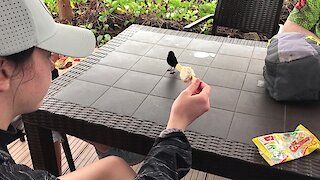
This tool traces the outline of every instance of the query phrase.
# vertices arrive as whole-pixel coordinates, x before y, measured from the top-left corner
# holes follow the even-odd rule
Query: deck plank
[[[82,140],[72,136],[67,135],[67,137],[76,168],[78,169],[94,162],[98,160],[98,158],[94,147],[90,144]],[[28,141],[22,142],[18,139],[7,146],[9,151],[16,163],[21,164],[27,165],[29,167],[33,168],[30,154],[27,142]],[[187,175],[181,179],[186,180],[228,180],[225,178],[211,174],[209,174],[204,172],[191,169]],[[62,170],[63,174],[69,173],[70,171],[64,152],[61,146],[61,154],[62,152],[61,158]],[[138,172],[141,167],[143,163],[136,164],[138,165],[131,166],[135,172]]]
[[[205,180],[206,179],[206,175],[207,173],[200,171],[199,172],[197,178],[197,180]]]

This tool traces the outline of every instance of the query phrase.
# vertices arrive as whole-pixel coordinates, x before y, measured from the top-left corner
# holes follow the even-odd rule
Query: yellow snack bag
[[[261,155],[268,163],[271,166],[281,163],[296,159],[309,154],[317,149],[320,149],[320,143],[318,139],[307,129],[301,124],[293,132],[283,133],[276,133],[268,135],[261,136],[251,139],[258,148]]]
[[[72,64],[74,60],[74,58],[68,57],[60,57],[55,63],[55,68],[58,69],[64,69],[69,67],[73,65]]]

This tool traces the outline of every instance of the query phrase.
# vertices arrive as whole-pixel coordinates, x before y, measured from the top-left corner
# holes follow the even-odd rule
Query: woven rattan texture
[[[80,107],[76,104],[71,103],[52,98],[47,101],[43,107],[43,109],[49,109],[50,113],[46,111],[40,111],[33,114],[29,114],[27,118],[34,124],[53,129],[64,133],[68,129],[73,129],[77,126],[76,130],[69,134],[88,139],[92,139],[99,140],[103,143],[113,144],[115,146],[122,147],[121,144],[116,144],[122,139],[113,139],[108,141],[104,141],[106,134],[92,134],[91,131],[95,131],[100,132],[99,125],[110,127],[110,128],[149,137],[142,142],[133,141],[129,148],[133,151],[145,154],[148,151],[139,151],[142,143],[146,147],[150,148],[154,139],[165,127],[151,122],[146,123],[139,119],[108,112],[97,110],[93,108],[84,107]],[[256,147],[241,143],[228,141],[220,138],[189,131],[186,134],[192,146],[196,152],[193,154],[195,159],[203,159],[208,152],[213,154],[224,160],[226,164],[234,159],[241,160],[245,164],[250,163],[267,168],[270,168],[268,166],[258,153]],[[313,158],[318,154],[313,154],[303,158],[298,161],[294,161],[276,166],[271,171],[283,170],[313,177],[320,177],[319,168],[320,161]],[[219,174],[216,170],[211,170],[211,167],[199,168],[195,160],[194,161],[193,168]],[[68,118],[82,120],[89,123],[76,123],[76,121],[69,121],[71,120]],[[215,164],[215,159],[208,160],[208,164]],[[57,119],[57,115],[64,116],[67,120],[65,121],[59,117]],[[108,119],[108,121],[100,121],[103,119]],[[89,132],[88,130],[88,125],[91,125]],[[294,175],[291,177],[300,177],[298,176]],[[133,139],[138,140],[134,137],[130,137]],[[55,120],[60,118],[60,121]]]
[[[281,9],[283,2],[282,0],[221,0],[219,2],[216,14],[215,23],[219,26],[224,26],[239,29],[243,31],[259,32],[268,34],[270,36],[276,34],[278,27],[278,22],[280,15]]]

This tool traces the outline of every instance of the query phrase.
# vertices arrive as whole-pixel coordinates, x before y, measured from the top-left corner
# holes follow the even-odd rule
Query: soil
[[[135,18],[130,14],[119,14],[113,13],[108,15],[106,23],[109,25],[109,29],[105,30],[97,28],[100,24],[101,27],[101,22],[98,22],[99,12],[107,10],[97,1],[88,1],[87,3],[79,6],[75,6],[72,13],[76,14],[72,22],[59,21],[58,17],[55,17],[56,21],[62,23],[70,23],[77,26],[86,24],[93,23],[93,28],[97,30],[97,34],[109,34],[113,37],[121,32],[130,25],[130,23],[126,24],[126,21]],[[143,15],[135,19],[135,24],[139,24],[149,26],[158,27],[177,30],[182,30],[184,26],[190,23],[186,21],[178,21],[167,20],[160,18],[156,17],[155,14],[150,14],[148,15]],[[257,33],[242,33],[236,30],[225,28],[219,30],[221,30],[224,36],[234,37],[255,40],[266,41],[267,39],[265,36]],[[282,11],[279,24],[283,24],[292,10],[297,1],[298,0],[284,0]],[[190,31],[200,33],[202,25],[200,25],[190,29]],[[205,33],[209,34],[212,32],[208,31]]]

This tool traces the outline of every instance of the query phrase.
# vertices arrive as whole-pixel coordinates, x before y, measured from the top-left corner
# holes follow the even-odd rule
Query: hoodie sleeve
[[[146,158],[144,162],[135,179],[136,180],[163,180],[161,179],[170,180],[177,180],[183,178],[189,171],[191,167],[192,162],[192,158],[191,147],[185,135],[181,132],[172,132],[162,137],[158,137],[155,142],[152,148]]]

